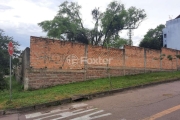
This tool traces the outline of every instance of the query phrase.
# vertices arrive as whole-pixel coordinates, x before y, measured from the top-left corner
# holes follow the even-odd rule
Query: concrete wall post
[[[85,45],[85,49],[84,56],[85,57],[84,64],[84,79],[86,82],[87,78],[87,72],[88,66],[87,61],[88,57],[87,59],[88,55],[88,45]]]
[[[160,61],[160,71],[162,71],[162,58],[163,60],[162,55],[162,48],[160,51],[160,59],[159,57]]]
[[[123,61],[123,75],[125,76],[126,75],[126,71],[125,60],[125,47],[123,50],[123,59],[122,57]]]
[[[146,62],[147,64],[146,59],[146,49],[144,47],[144,73],[146,73]]]
[[[29,84],[28,86],[29,81],[28,76],[28,69],[30,66],[30,48],[26,48],[24,51],[23,56],[23,60],[22,58],[23,65],[22,63],[23,66],[22,71],[22,75],[24,86],[24,90],[28,90],[29,86],[28,88]]]
[[[178,59],[180,58],[177,58],[178,52],[176,49],[176,68],[178,71]]]

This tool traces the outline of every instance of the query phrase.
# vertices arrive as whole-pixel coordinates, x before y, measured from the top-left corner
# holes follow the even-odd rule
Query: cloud
[[[16,15],[12,17],[18,18],[22,18],[20,16]]]
[[[0,4],[0,12],[1,12],[13,9],[13,7],[5,5]]]
[[[43,33],[40,27],[35,24],[19,23],[15,25],[15,24],[8,21],[5,22],[10,23],[10,25],[9,26],[5,25],[3,28],[4,31],[6,35],[11,36],[12,36],[14,40],[19,42],[21,46],[20,47],[21,50],[25,49],[25,48],[30,46],[30,36],[46,36],[46,33]],[[2,26],[2,24],[0,24],[1,28]]]
[[[42,20],[52,19],[56,14],[56,13],[55,9],[58,9],[58,4],[55,8],[55,5],[54,5],[54,9],[49,8],[53,6],[53,5],[48,7],[47,8],[48,4],[44,4],[46,6],[43,6],[43,1],[42,0],[37,2],[32,0],[33,1],[18,0],[18,2],[14,0],[2,0],[1,3],[0,8],[4,10],[5,8],[5,11],[0,11],[2,17],[0,17],[0,29],[3,29],[8,36],[13,36],[14,40],[19,42],[21,45],[20,49],[25,49],[23,48],[29,47],[30,37],[31,36],[46,36],[46,34],[42,32],[42,29],[36,24],[39,22],[44,21]],[[57,3],[54,3],[52,0],[52,4],[55,4]],[[38,4],[41,2],[42,4]]]
[[[18,2],[15,0],[10,0],[7,2],[2,3],[14,9],[9,9],[8,11],[2,12],[1,11],[1,16],[4,16],[0,18],[0,20],[2,20],[9,21],[18,23],[19,22],[24,22],[32,24],[32,23],[35,24],[44,20],[48,20],[53,19],[54,15],[55,16],[58,9],[58,5],[52,9],[45,6],[40,6],[34,2],[27,0],[29,1],[23,0],[18,0]],[[22,18],[21,19],[17,19],[17,17],[14,17],[15,16],[19,16],[18,18]]]
[[[3,12],[13,9],[13,8],[9,6],[3,5],[0,4],[0,12]]]
[[[59,9],[57,9],[60,4],[64,2],[64,0],[37,0],[39,1],[35,0],[30,0],[31,2],[36,4],[37,6],[42,7],[48,8],[52,10],[52,9],[56,11],[57,10]],[[71,1],[72,0],[70,0],[70,1]]]
[[[0,0],[0,15],[1,13],[0,22],[0,29],[3,29],[7,35],[12,36],[13,36],[15,40],[19,41],[22,46],[21,49],[27,47],[29,47],[29,40],[31,35],[36,36],[44,36],[47,34],[41,31],[43,30],[36,24],[45,20],[52,20],[57,13],[59,9],[58,7],[61,3],[65,1],[66,0]],[[145,10],[147,14],[147,18],[146,20],[142,22],[138,29],[133,30],[134,35],[132,37],[134,45],[138,45],[140,41],[146,33],[150,28],[154,28],[158,25],[161,24],[165,24],[168,19],[169,21],[169,17],[170,15],[173,19],[174,18],[180,14],[179,11],[179,7],[180,1],[178,0],[173,0],[173,2],[169,2],[169,0],[152,0],[148,1],[142,0],[121,0],[122,3],[125,4],[125,7],[128,8],[132,6],[135,6],[136,8],[145,9]],[[113,0],[102,0],[104,1],[96,0],[89,0],[91,1],[83,0],[68,0],[69,2],[73,1],[74,2],[78,2],[78,4],[82,6],[81,13],[81,14],[83,21],[84,26],[88,28],[93,28],[94,26],[91,14],[91,12],[95,7],[99,7],[102,12],[106,10],[107,5]],[[121,37],[128,38],[127,33],[129,31],[122,31],[120,34]]]

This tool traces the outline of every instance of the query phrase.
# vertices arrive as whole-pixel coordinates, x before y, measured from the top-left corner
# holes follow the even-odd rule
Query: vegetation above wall
[[[96,45],[105,45],[111,43],[115,38],[119,39],[119,32],[122,30],[130,29],[134,29],[138,28],[141,22],[146,18],[146,14],[144,10],[142,9],[138,9],[135,7],[131,7],[127,9],[125,8],[124,4],[122,4],[116,1],[109,3],[105,11],[106,12],[101,12],[99,8],[94,8],[91,13],[92,17],[94,21],[94,28],[92,29],[87,28],[83,25],[83,21],[80,12],[81,6],[76,3],[72,2],[65,1],[59,6],[59,10],[57,14],[54,18],[53,20],[48,20],[38,23],[38,25],[42,28],[44,32],[47,32],[47,36],[60,39],[79,42],[87,44]]]
[[[139,45],[141,47],[147,48],[160,50],[163,46],[163,38],[162,29],[165,28],[165,25],[161,25],[163,24],[159,25],[154,29],[150,29],[146,34],[142,40]]]

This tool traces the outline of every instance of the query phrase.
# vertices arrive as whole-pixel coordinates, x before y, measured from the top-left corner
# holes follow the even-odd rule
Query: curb
[[[55,106],[64,104],[71,103],[72,99],[71,101],[71,98],[67,98],[69,99],[64,99],[56,101],[46,103],[33,105],[34,106],[30,106],[18,108],[5,110],[0,111],[0,116],[5,115],[13,114],[25,112],[36,110],[49,107],[51,106]]]
[[[161,84],[164,83],[168,83],[178,81],[180,80],[179,78],[175,78],[177,79],[171,79],[162,81],[154,82],[142,85],[139,85],[131,87],[118,89],[108,90],[110,91],[99,92],[91,94],[83,95],[78,96],[69,98],[56,101],[40,104],[35,105],[31,106],[18,108],[5,110],[0,110],[0,116],[6,115],[19,113],[31,111],[40,109],[49,107],[54,106],[62,105],[65,104],[75,102],[82,100],[89,100],[95,98],[103,97],[117,93],[118,93],[130,90],[135,90],[135,89],[148,87]]]
[[[0,116],[4,115],[5,113],[5,111],[4,110],[0,110]]]

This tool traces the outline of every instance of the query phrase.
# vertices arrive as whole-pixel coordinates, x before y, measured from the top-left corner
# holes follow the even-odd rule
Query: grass
[[[79,95],[92,93],[110,90],[110,82],[108,78],[102,79],[93,80],[89,81],[73,83],[64,85],[61,85],[49,88],[39,90],[29,91],[24,91],[22,90],[22,86],[17,83],[13,77],[12,82],[12,102],[9,102],[9,91],[7,90],[3,91],[5,92],[0,91],[0,110],[4,109],[15,108],[37,104],[44,103],[57,100],[61,100],[62,99],[71,97],[75,95]],[[112,89],[125,88],[134,86],[141,85],[154,82],[163,81],[171,79],[180,78],[180,71],[176,71],[178,72],[163,72],[151,73],[135,75],[118,77],[112,77],[111,79],[112,85]]]

